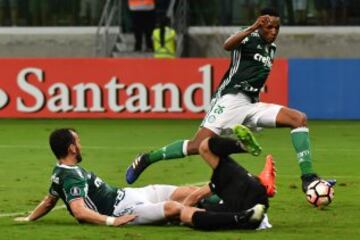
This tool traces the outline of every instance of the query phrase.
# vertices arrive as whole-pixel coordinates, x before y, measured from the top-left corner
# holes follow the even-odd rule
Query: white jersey
[[[150,185],[145,187],[139,188],[124,188],[123,191],[124,194],[115,205],[113,216],[120,216],[124,215],[131,214],[137,215],[137,218],[129,224],[148,224],[152,223],[160,222],[165,220],[164,210],[164,206],[165,202],[170,200],[171,196],[177,188],[176,186],[168,185]]]

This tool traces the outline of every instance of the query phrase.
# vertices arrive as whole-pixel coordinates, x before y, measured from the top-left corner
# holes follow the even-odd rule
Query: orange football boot
[[[276,187],[275,183],[276,173],[275,162],[273,159],[272,154],[271,156],[270,154],[266,156],[266,160],[264,168],[260,174],[258,176],[263,186],[265,186],[267,193],[268,197],[274,197],[274,196],[276,193]]]

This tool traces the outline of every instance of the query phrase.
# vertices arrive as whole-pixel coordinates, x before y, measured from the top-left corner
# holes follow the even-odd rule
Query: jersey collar
[[[58,162],[57,166],[61,168],[70,169],[75,169],[79,167],[75,165],[76,166],[71,166],[63,164],[59,164]]]

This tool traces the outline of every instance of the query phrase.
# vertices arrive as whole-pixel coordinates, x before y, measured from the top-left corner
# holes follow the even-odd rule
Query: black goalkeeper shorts
[[[269,205],[265,187],[261,184],[257,178],[253,176],[245,169],[228,156],[224,157],[221,157],[219,164],[214,171],[209,185],[213,193],[217,194],[223,201],[223,204],[216,205],[207,210],[217,211],[236,212],[245,210],[250,208],[257,204],[264,204],[268,209]]]

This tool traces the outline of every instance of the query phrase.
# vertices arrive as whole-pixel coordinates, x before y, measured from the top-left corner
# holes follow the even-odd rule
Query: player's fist
[[[18,217],[14,218],[14,221],[19,222],[30,222],[30,218],[28,216],[26,217]]]
[[[270,16],[268,15],[262,15],[264,16],[259,16],[254,24],[254,27],[257,29],[264,26],[268,25],[270,22]]]
[[[133,221],[138,216],[134,215],[122,215],[124,216],[116,217],[114,222],[113,225],[114,226],[120,226],[128,223]]]

